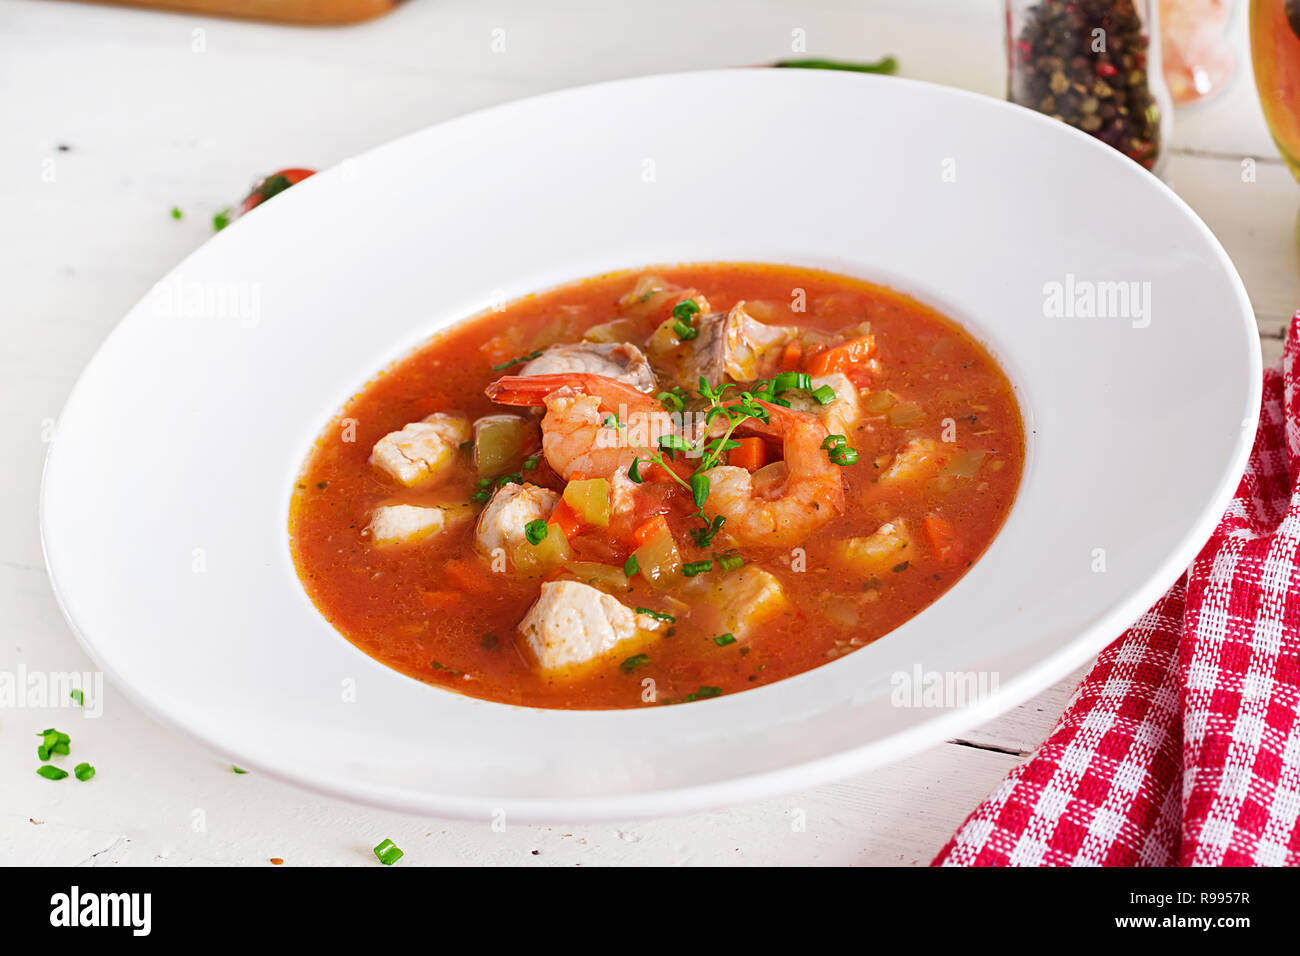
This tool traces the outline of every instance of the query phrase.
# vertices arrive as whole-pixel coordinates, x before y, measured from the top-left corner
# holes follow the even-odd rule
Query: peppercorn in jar
[[[1008,0],[1008,84],[1010,100],[1061,120],[1107,143],[1148,169],[1156,170],[1161,156],[1162,126],[1170,114],[1168,96],[1160,70],[1158,34],[1155,25],[1155,0]]]

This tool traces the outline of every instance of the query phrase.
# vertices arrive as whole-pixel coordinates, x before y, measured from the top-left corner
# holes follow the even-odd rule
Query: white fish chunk
[[[782,352],[786,345],[800,334],[800,328],[768,325],[757,320],[746,311],[742,300],[728,311],[697,315],[693,323],[698,333],[682,366],[683,379],[693,387],[701,376],[714,385],[722,382],[725,376],[735,382],[748,382],[772,376],[778,371]]]
[[[941,463],[937,441],[929,438],[916,438],[908,441],[898,452],[879,479],[882,484],[888,484],[918,480],[930,477],[936,473]]]
[[[556,581],[542,584],[540,596],[521,622],[519,629],[539,669],[551,672],[560,672],[588,663],[616,650],[626,651],[641,638],[647,638],[657,629],[656,621],[635,612],[613,597],[589,585],[574,581]]]
[[[606,343],[582,342],[570,344],[559,344],[549,347],[537,358],[525,364],[518,374],[525,376],[575,373],[596,374],[624,382],[643,392],[655,392],[656,384],[655,376],[645,355],[638,347],[629,343]]]
[[[467,418],[446,413],[434,413],[422,421],[408,424],[402,429],[384,436],[373,448],[370,458],[371,463],[405,486],[410,487],[426,483],[447,473],[459,446],[470,438],[472,430]]]
[[[784,393],[782,397],[790,401],[792,408],[809,413],[819,418],[826,426],[829,434],[845,435],[849,445],[853,445],[853,433],[862,416],[859,391],[845,375],[837,372],[822,376],[812,376],[811,381],[812,391],[824,386],[829,386],[835,394],[835,398],[823,406],[807,392],[791,391]]]
[[[913,554],[910,532],[903,520],[897,518],[883,524],[870,536],[856,537],[840,542],[837,548],[839,557],[863,572],[877,573],[895,568],[910,560]]]
[[[441,532],[469,516],[469,511],[463,508],[432,506],[392,505],[378,507],[372,514],[368,528],[375,544],[382,546],[415,543]]]
[[[721,574],[702,575],[692,579],[691,590],[699,594],[701,604],[713,607],[719,614],[721,631],[732,634],[738,640],[744,640],[766,618],[786,607],[788,603],[780,580],[768,571],[747,564],[742,569]]]
[[[477,546],[487,556],[498,548],[510,548],[526,540],[525,527],[530,521],[548,518],[561,497],[557,492],[534,485],[509,482],[498,488],[479,518],[476,530]]]

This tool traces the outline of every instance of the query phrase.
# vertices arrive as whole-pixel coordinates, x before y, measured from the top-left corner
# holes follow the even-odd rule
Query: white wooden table
[[[673,0],[609,5],[577,0],[414,0],[386,19],[348,30],[293,29],[41,0],[0,0],[0,285],[7,303],[0,315],[0,671],[84,671],[91,667],[55,607],[39,547],[36,500],[46,442],[74,378],[115,323],[160,276],[211,234],[211,214],[241,197],[256,174],[295,164],[323,168],[390,138],[478,107],[544,91],[622,76],[766,62],[792,55],[792,41],[803,35],[809,54],[858,59],[897,54],[903,74],[1001,96],[1004,87],[1000,0],[824,0],[818,3]],[[926,864],[974,805],[1047,734],[1078,680],[1077,674],[999,719],[887,769],[778,800],[679,818],[612,826],[507,826],[419,819],[321,798],[254,775],[234,775],[224,761],[152,722],[108,686],[101,720],[83,720],[66,710],[0,709],[0,862],[57,864],[196,863],[374,864],[370,848],[388,836],[407,852],[403,865],[463,863],[586,864]],[[1277,357],[1288,316],[1300,303],[1300,274],[1293,234],[1300,193],[1267,137],[1249,73],[1243,1],[1232,26],[1241,62],[1232,86],[1211,103],[1180,112],[1166,177],[1218,234],[1245,279],[1258,316],[1266,361]],[[34,775],[36,732],[52,724],[73,733],[75,754],[100,768],[95,781],[51,783]],[[1254,163],[1254,181],[1242,181],[1246,161]]]

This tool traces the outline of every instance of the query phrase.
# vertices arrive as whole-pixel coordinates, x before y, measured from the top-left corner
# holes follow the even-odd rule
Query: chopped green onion
[[[718,646],[726,646],[736,642],[737,639],[730,633],[726,633],[714,638],[714,643]]]
[[[639,572],[639,564],[635,554],[631,554],[627,559],[624,566],[624,575],[630,578]]]
[[[737,554],[724,554],[717,557],[723,569],[729,571],[738,569],[744,565],[744,559]]]
[[[712,570],[712,559],[705,559],[700,561],[684,564],[682,568],[682,574],[688,577],[692,577]]]
[[[829,453],[829,457],[833,464],[843,466],[847,466],[855,464],[859,459],[859,455],[857,451],[851,448],[846,447],[837,447]]]
[[[705,685],[699,687],[696,691],[681,699],[684,702],[689,702],[716,697],[722,694],[721,688],[714,686],[709,686]]]
[[[88,763],[83,762],[77,765],[74,769],[74,774],[79,781],[86,781],[95,776],[96,771],[94,767]]]
[[[525,524],[525,536],[529,543],[535,546],[540,544],[546,538],[548,533],[547,526],[545,519],[536,519]]]
[[[684,408],[684,403],[682,398],[678,395],[668,391],[664,391],[659,393],[656,398],[667,410],[681,412]]]
[[[773,380],[773,393],[778,395],[783,392],[794,389],[811,390],[811,377],[808,373],[792,372],[780,372]]]
[[[698,334],[698,330],[691,325],[680,320],[674,320],[673,326],[673,330],[679,340],[688,341],[696,338]]]
[[[84,706],[84,692],[80,689],[72,689],[70,693],[70,698],[80,706]]]
[[[686,299],[676,304],[671,312],[674,320],[673,329],[679,339],[686,341],[696,338],[699,332],[692,324],[693,317],[700,312],[700,306],[692,299]]]
[[[57,781],[65,778],[68,776],[67,772],[59,768],[47,764],[38,768],[36,772],[44,778]]]
[[[699,304],[692,298],[688,298],[679,302],[673,307],[672,312],[673,317],[680,320],[689,321],[697,314],[701,311]]]
[[[173,206],[170,213],[172,218],[176,220],[180,220],[183,217],[183,213],[179,207]]]
[[[523,470],[534,470],[538,468],[540,459],[540,455],[534,455],[526,458],[522,465]]]
[[[236,774],[243,775],[249,772],[237,766],[233,765],[231,767],[232,771]]]
[[[829,385],[823,385],[812,391],[812,396],[819,404],[824,405],[829,404],[837,399],[837,395],[834,389]]]
[[[381,863],[386,866],[391,866],[404,856],[404,852],[395,845],[391,839],[386,839],[374,848],[373,852]]]
[[[887,56],[875,62],[856,63],[823,59],[796,59],[779,61],[771,65],[778,68],[792,68],[834,70],[881,74],[892,74],[897,71],[898,63],[895,57]]]
[[[214,231],[218,232],[221,231],[229,225],[231,221],[231,210],[227,208],[216,213],[213,217],[213,223]]]
[[[53,754],[68,754],[70,750],[70,736],[53,728],[48,728],[37,735],[43,737],[42,744],[38,746],[38,756],[43,761],[49,760]]]
[[[675,623],[675,617],[671,615],[643,607],[638,607],[634,609],[636,613],[650,617],[654,619],[670,623]]]
[[[522,364],[533,360],[541,356],[543,350],[537,350],[526,355],[520,356],[492,366],[492,371],[501,371],[518,364]]]
[[[649,662],[650,658],[644,654],[638,654],[629,657],[622,661],[619,668],[626,674],[630,674],[634,669]]]
[[[828,450],[836,448],[836,447],[847,443],[845,436],[837,434],[831,434],[820,445],[821,449]]]

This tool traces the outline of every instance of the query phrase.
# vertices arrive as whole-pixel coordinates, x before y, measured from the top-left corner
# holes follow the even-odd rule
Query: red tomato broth
[[[322,614],[361,651],[413,678],[477,697],[521,705],[561,708],[614,708],[678,702],[700,691],[732,693],[802,673],[879,638],[923,610],[956,582],[989,545],[1010,510],[1024,466],[1024,428],[1010,384],[988,353],[956,324],[905,295],[864,281],[815,270],[758,264],[705,264],[628,271],[584,280],[513,302],[503,311],[476,316],[442,333],[368,382],[318,438],[293,494],[290,524],[292,551],[303,585]],[[860,459],[842,470],[847,509],[804,541],[806,571],[792,571],[789,554],[740,554],[780,579],[788,599],[787,609],[765,619],[746,640],[720,647],[708,608],[694,608],[650,646],[632,648],[650,660],[624,673],[621,651],[564,679],[550,679],[533,668],[516,628],[536,598],[543,578],[493,573],[475,549],[473,521],[416,544],[381,548],[362,535],[372,510],[381,503],[463,503],[475,484],[472,464],[454,481],[426,491],[402,490],[369,464],[370,449],[383,436],[436,411],[459,411],[472,418],[504,411],[484,396],[485,386],[510,372],[490,367],[556,342],[576,341],[587,328],[620,316],[618,301],[646,273],[704,294],[715,311],[742,300],[767,302],[762,321],[835,331],[870,322],[881,372],[851,374],[857,386],[890,391],[921,406],[925,417],[902,428],[874,422],[849,438]],[[975,477],[887,488],[878,481],[886,459],[913,437],[939,438],[946,419],[954,420],[960,446],[988,452]],[[848,574],[828,558],[839,539],[868,535],[896,517],[910,524],[914,541],[908,566],[869,576]],[[689,497],[677,485],[663,484],[661,506],[686,562],[705,557],[687,538]],[[630,547],[589,532],[573,540],[574,558],[621,565]],[[615,595],[628,607],[663,608],[662,596],[636,577],[630,593]],[[543,461],[525,480],[561,491],[565,484]],[[942,552],[925,544],[935,528],[951,529],[954,541],[941,541]],[[645,678],[654,680],[654,700],[642,700]],[[668,309],[645,319],[647,336]],[[801,288],[806,312],[790,308]],[[355,440],[342,440],[351,421]],[[938,518],[920,533],[927,514]]]

